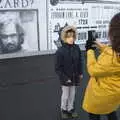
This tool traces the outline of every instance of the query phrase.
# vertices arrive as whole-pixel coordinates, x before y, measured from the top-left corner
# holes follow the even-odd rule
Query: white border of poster
[[[85,49],[84,46],[88,37],[87,32],[90,30],[95,30],[98,34],[98,36],[101,42],[108,43],[108,37],[107,37],[109,22],[113,15],[120,11],[120,3],[119,5],[120,1],[116,0],[84,0],[48,0],[48,41],[48,49],[50,50],[57,49],[57,45],[55,43],[60,42],[58,42],[59,34],[59,30],[63,27],[67,25],[72,25],[76,27],[78,32],[78,36],[76,42],[83,50]]]

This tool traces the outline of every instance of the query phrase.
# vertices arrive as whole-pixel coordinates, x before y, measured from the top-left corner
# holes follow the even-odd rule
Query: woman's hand
[[[96,47],[100,49],[104,44],[100,43],[98,39],[95,40],[97,41],[94,41]]]

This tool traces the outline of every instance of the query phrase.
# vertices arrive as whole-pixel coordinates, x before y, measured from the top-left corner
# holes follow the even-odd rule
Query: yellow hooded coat
[[[96,61],[95,55],[93,50],[88,50],[87,55],[87,64],[88,72],[90,76],[90,79],[88,85],[86,89],[85,95],[83,103],[83,109],[89,113],[98,114],[106,114],[110,113],[114,111],[119,107],[120,103],[120,57],[118,57],[114,51],[109,47],[105,45],[101,46],[101,54]]]

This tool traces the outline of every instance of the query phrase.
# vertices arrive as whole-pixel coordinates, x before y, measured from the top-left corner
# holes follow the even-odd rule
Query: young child
[[[71,118],[78,117],[78,115],[79,114],[75,113],[74,103],[75,97],[75,93],[76,85],[77,87],[80,83],[81,78],[82,80],[82,73],[81,56],[81,52],[79,46],[75,45],[74,43],[76,39],[76,29],[72,26],[66,26],[61,32],[61,38],[63,41],[63,43],[61,47],[59,48],[58,49],[56,53],[56,59],[55,68],[56,72],[59,77],[61,84],[62,91],[61,102],[61,108],[62,118],[66,118],[73,117]]]

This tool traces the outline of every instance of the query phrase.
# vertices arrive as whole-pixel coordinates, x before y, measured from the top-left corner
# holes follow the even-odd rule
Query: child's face
[[[70,32],[66,33],[66,41],[65,39],[66,43],[71,44],[73,44],[75,40],[75,33],[73,32]]]
[[[71,44],[75,43],[74,42],[74,38],[71,36],[72,37],[67,37],[66,39],[66,43]]]

